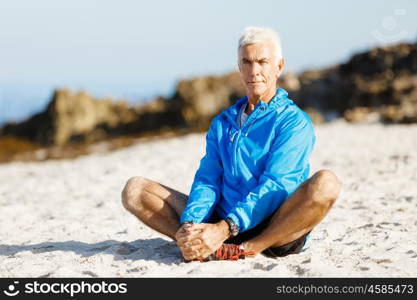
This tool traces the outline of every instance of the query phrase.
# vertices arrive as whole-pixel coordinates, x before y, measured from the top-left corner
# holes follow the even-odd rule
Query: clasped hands
[[[221,220],[220,222],[214,224],[204,223],[184,223],[178,230],[175,236],[177,244],[185,260],[203,260],[216,251],[230,235],[229,227],[225,221]]]

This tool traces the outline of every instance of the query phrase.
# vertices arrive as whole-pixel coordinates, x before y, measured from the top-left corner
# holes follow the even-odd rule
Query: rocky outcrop
[[[127,102],[113,102],[109,99],[105,99],[98,101],[85,92],[73,93],[68,90],[56,90],[53,96],[45,111],[38,114],[19,124],[7,124],[2,131],[3,135],[8,135],[20,137],[28,139],[42,145],[62,145],[72,141],[92,141],[101,139],[107,136],[109,132],[116,131],[125,126],[134,122],[137,118],[137,112],[128,106]]]
[[[394,46],[374,49],[370,51],[356,55],[346,64],[341,66],[341,73],[345,80],[345,89],[347,97],[348,108],[361,107],[368,107],[379,113],[383,121],[392,122],[417,122],[417,44],[401,44]]]
[[[245,94],[239,73],[234,72],[221,76],[209,76],[179,81],[173,97],[168,99],[160,97],[139,106],[133,107],[124,102],[114,102],[108,99],[95,99],[84,92],[74,93],[68,90],[56,90],[50,102],[44,111],[23,122],[16,124],[8,124],[0,131],[3,136],[21,137],[42,145],[64,145],[73,141],[89,142],[129,134],[147,134],[169,130],[206,130],[213,116],[229,106]],[[293,100],[310,115],[316,124],[341,115],[351,122],[375,121],[380,120],[386,122],[417,122],[417,44],[403,44],[378,48],[355,55],[346,63],[319,70],[309,70],[299,74],[287,73],[280,77],[278,85],[286,89]]]
[[[387,122],[398,122],[402,123],[417,122],[417,44],[408,44],[404,43],[387,47],[376,48],[369,51],[355,55],[346,63],[321,70],[309,70],[298,75],[299,84],[297,89],[289,87],[290,94],[302,108],[312,108],[326,115],[344,116],[348,121],[357,122],[371,118]]]
[[[228,107],[244,94],[238,73],[231,73],[217,78],[212,76],[180,81],[172,98],[168,99],[160,97],[135,107],[129,106],[127,102],[114,102],[108,99],[95,99],[85,92],[74,93],[69,90],[56,90],[45,111],[35,115],[26,121],[17,124],[13,123],[7,124],[2,130],[2,135],[19,137],[27,139],[41,145],[64,145],[70,142],[93,142],[111,137],[129,134],[140,134],[170,130],[186,129],[191,130],[205,130],[213,117],[223,108]]]
[[[214,77],[215,76],[201,77],[190,80],[183,80],[178,83],[173,100],[178,103],[179,111],[188,127],[199,129],[206,129],[211,119],[223,109],[228,107],[245,94],[244,88],[241,81],[239,73],[234,72],[224,76]]]

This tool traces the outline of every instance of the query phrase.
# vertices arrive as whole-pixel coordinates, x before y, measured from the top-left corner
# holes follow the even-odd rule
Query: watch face
[[[232,236],[236,236],[237,235],[239,231],[237,226],[232,219],[228,218],[226,220],[227,224],[228,223]]]

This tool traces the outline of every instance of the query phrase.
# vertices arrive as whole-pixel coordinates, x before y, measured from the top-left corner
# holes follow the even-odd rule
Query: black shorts
[[[278,247],[271,247],[266,249],[262,252],[265,256],[274,258],[275,257],[281,257],[286,256],[292,254],[296,254],[300,253],[304,246],[306,242],[307,236],[311,231],[297,239],[293,241]],[[225,241],[225,243],[237,244],[241,244],[246,241],[251,239],[260,234],[269,224],[272,216],[270,216],[255,227],[241,233],[234,237],[232,237]],[[209,223],[216,223],[222,219],[215,211],[209,219]]]

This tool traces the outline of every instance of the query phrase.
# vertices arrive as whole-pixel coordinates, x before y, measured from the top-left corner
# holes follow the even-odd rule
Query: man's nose
[[[258,75],[260,71],[259,65],[256,63],[252,63],[254,64],[251,64],[250,70],[250,74],[253,75]]]

